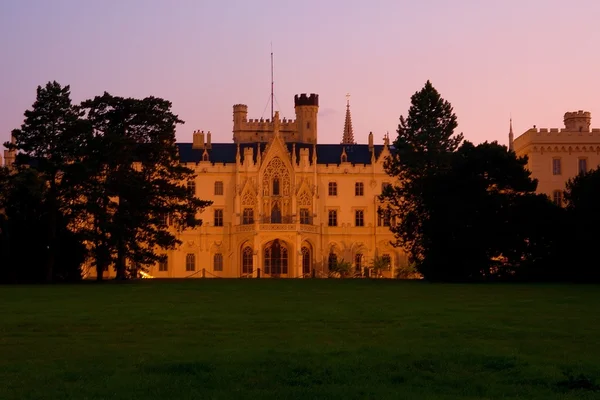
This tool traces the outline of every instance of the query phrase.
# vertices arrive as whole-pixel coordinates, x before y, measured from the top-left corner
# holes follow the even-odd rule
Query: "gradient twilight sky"
[[[600,127],[593,119],[600,116],[600,1],[594,0],[370,0],[102,0],[0,0],[0,142],[8,141],[11,130],[21,125],[24,111],[34,102],[36,87],[52,79],[70,85],[75,103],[102,93],[133,97],[158,96],[173,101],[173,109],[186,123],[178,127],[177,141],[191,141],[194,129],[213,132],[213,142],[232,142],[232,104],[243,103],[249,105],[249,118],[269,117],[271,41],[275,57],[275,107],[283,117],[294,118],[293,94],[317,92],[320,96],[319,143],[339,143],[342,137],[346,96],[349,91],[355,139],[365,144],[370,130],[379,144],[387,130],[394,139],[399,116],[407,113],[412,93],[422,88],[427,78],[453,106],[466,139],[476,142],[497,140],[505,145],[511,115],[516,136],[530,127],[562,127],[563,112],[582,109],[592,112],[592,127]]]

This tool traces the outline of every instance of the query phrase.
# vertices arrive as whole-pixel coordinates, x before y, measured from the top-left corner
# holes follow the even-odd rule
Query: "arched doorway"
[[[254,273],[253,272],[253,249],[249,246],[244,246],[242,252],[242,275],[246,275]]]
[[[288,275],[288,250],[284,243],[277,239],[265,245],[264,254],[264,273],[271,276]]]

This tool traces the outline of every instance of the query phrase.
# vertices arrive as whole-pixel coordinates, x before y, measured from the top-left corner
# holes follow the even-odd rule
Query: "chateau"
[[[600,129],[591,129],[591,112],[580,111],[574,112],[565,112],[564,117],[564,128],[540,129],[535,126],[513,140],[512,121],[510,126],[509,137],[509,146],[519,156],[527,155],[529,159],[527,166],[534,178],[538,179],[538,192],[546,194],[558,205],[563,205],[563,191],[568,180],[580,173],[594,169],[600,165]]]
[[[389,152],[389,138],[385,137],[383,145],[374,143],[373,134],[368,134],[368,144],[355,144],[349,102],[347,106],[342,144],[317,144],[319,103],[317,94],[295,96],[295,120],[281,119],[277,111],[271,119],[247,119],[248,107],[242,104],[233,105],[233,143],[211,143],[211,132],[193,132],[193,143],[177,143],[181,162],[196,172],[195,183],[187,188],[201,199],[214,201],[201,214],[203,226],[178,234],[183,245],[167,253],[167,261],[151,267],[147,274],[153,277],[254,277],[278,277],[327,276],[330,265],[341,260],[351,263],[357,271],[371,264],[376,256],[388,260],[390,267],[384,274],[392,277],[394,268],[407,263],[407,257],[401,250],[391,246],[390,219],[378,216],[378,194],[393,179],[384,172],[383,163]],[[90,278],[95,274],[94,268],[88,268]],[[113,277],[114,271],[108,270],[105,275]]]

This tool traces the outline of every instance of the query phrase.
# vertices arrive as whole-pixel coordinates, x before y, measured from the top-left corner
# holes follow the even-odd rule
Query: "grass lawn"
[[[178,281],[145,280],[141,282],[44,286],[0,286],[0,399],[147,399],[364,399],[600,399],[600,285],[458,285],[362,279],[334,280],[204,280]]]

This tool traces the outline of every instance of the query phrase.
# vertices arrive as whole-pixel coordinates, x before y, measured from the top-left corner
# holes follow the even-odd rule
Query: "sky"
[[[275,108],[281,116],[294,119],[294,94],[319,93],[318,143],[339,143],[342,137],[347,94],[349,92],[355,140],[364,144],[372,130],[376,143],[381,143],[386,132],[394,139],[400,115],[406,116],[411,98],[429,79],[445,100],[451,102],[458,119],[458,131],[474,143],[496,140],[505,145],[511,116],[516,137],[534,125],[560,129],[565,111],[590,110],[593,128],[596,114],[600,119],[600,31],[598,24],[600,1],[569,0],[418,0],[250,0],[0,0],[0,143],[9,139],[11,130],[20,126],[24,112],[34,103],[36,87],[53,80],[70,87],[75,104],[106,91],[114,95],[133,97],[159,96],[172,102],[174,112],[186,122],[177,128],[177,141],[190,142],[194,130],[212,131],[212,142],[232,142],[232,106],[237,103],[248,104],[248,118],[270,118],[271,46],[274,54]]]

